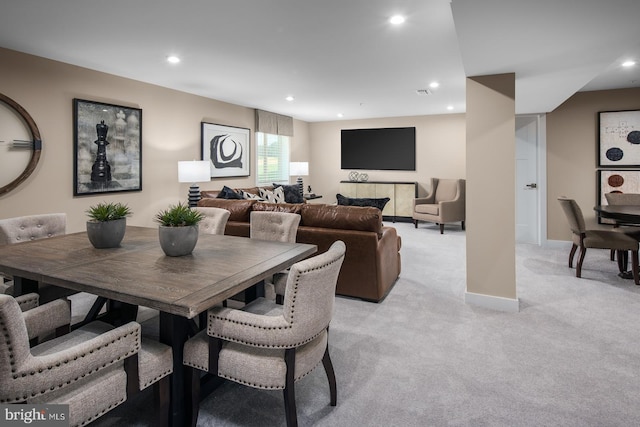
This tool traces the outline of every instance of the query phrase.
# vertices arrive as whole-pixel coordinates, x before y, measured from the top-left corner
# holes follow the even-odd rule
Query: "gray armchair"
[[[132,322],[117,328],[101,322],[93,322],[62,336],[30,348],[28,326],[15,299],[9,295],[0,295],[0,322],[3,332],[0,337],[0,403],[69,404],[70,425],[85,425],[122,403],[133,394],[153,384],[161,405],[158,423],[165,426],[168,422],[168,404],[169,376],[172,372],[172,352],[170,347],[140,338],[140,324]],[[38,322],[46,323],[50,318],[43,312]],[[57,309],[69,310],[66,306]]]
[[[413,208],[413,218],[416,229],[418,226],[418,221],[425,221],[439,224],[440,234],[444,233],[444,227],[445,223],[461,222],[461,226],[464,231],[465,227],[465,179],[445,179],[431,178],[431,186],[429,194],[426,197],[414,199]]]
[[[250,237],[256,239],[294,243],[296,241],[297,231],[301,218],[299,214],[283,212],[259,211],[251,212],[250,221]],[[280,304],[283,303],[288,271],[275,273],[269,282],[273,284],[276,296],[276,302]]]
[[[261,389],[283,389],[287,424],[289,427],[297,425],[294,383],[305,376],[322,361],[330,385],[331,405],[336,406],[337,396],[335,376],[328,349],[328,330],[333,312],[336,285],[346,248],[342,241],[336,241],[327,252],[294,264],[289,271],[283,306],[261,297],[242,309],[214,308],[208,311],[208,327],[186,342],[183,361],[188,371],[185,381],[190,424],[196,426],[199,404],[201,371],[242,384]]]

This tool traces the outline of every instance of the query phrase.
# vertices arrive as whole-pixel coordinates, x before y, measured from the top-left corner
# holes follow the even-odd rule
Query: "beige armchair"
[[[622,252],[631,251],[632,255],[632,268],[634,281],[636,285],[640,285],[638,269],[639,268],[638,253],[639,245],[637,240],[620,232],[610,230],[590,229],[586,229],[585,221],[581,210],[575,200],[564,197],[559,197],[558,200],[567,218],[572,234],[573,243],[569,256],[569,267],[573,268],[573,259],[578,248],[580,248],[580,253],[578,262],[576,268],[576,277],[581,277],[582,267],[587,248],[612,249],[618,252],[618,266],[621,273],[624,271],[623,259]]]
[[[117,328],[102,322],[92,322],[67,334],[30,348],[28,338],[31,332],[28,328],[40,326],[27,323],[16,300],[10,296],[0,294],[0,324],[3,331],[0,337],[0,403],[69,404],[69,425],[78,426],[86,425],[122,403],[133,394],[153,384],[160,405],[158,425],[168,425],[169,376],[172,372],[172,350],[168,346],[141,338],[139,324],[132,322]],[[34,322],[46,325],[50,318],[48,313],[42,313]],[[66,304],[55,306],[47,305],[55,310],[68,311]]]
[[[66,213],[53,213],[9,218],[0,220],[0,245],[14,244],[32,240],[47,238],[66,234]],[[40,302],[43,303],[47,302],[76,293],[75,291],[41,283],[39,286]],[[13,294],[13,283],[7,275],[0,277],[0,293]]]
[[[426,197],[414,199],[413,208],[413,218],[416,229],[418,226],[418,221],[425,221],[439,224],[440,234],[443,234],[445,224],[460,221],[462,229],[465,229],[465,179],[445,179],[431,178],[431,186],[429,194]]]
[[[296,241],[297,231],[301,218],[300,214],[282,212],[260,211],[255,211],[250,213],[250,237],[255,239],[276,241],[293,243]],[[283,303],[288,271],[275,273],[271,280],[266,281],[273,284],[276,296],[276,302],[280,304]]]
[[[322,361],[329,382],[331,406],[335,406],[337,401],[337,391],[334,371],[329,354],[328,339],[328,330],[334,307],[336,283],[344,257],[346,246],[342,241],[336,241],[327,252],[294,264],[289,271],[283,306],[261,297],[240,310],[225,308],[214,308],[208,311],[208,328],[187,341],[184,347],[184,364],[189,368],[185,380],[190,426],[196,426],[200,396],[200,372],[204,371],[219,377],[256,388],[270,390],[283,389],[287,427],[297,426],[294,382],[305,377]]]

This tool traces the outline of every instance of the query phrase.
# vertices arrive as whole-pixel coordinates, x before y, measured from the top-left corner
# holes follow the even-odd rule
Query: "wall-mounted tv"
[[[404,127],[400,128],[354,129],[341,129],[341,169],[390,170],[396,170],[415,171],[416,161],[415,127]]]

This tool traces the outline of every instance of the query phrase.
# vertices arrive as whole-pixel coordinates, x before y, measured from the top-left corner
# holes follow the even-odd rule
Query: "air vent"
[[[428,89],[420,89],[416,90],[416,92],[419,96],[423,96],[430,95],[432,92]]]

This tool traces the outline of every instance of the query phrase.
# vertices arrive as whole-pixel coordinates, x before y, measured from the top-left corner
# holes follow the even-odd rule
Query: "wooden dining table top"
[[[600,217],[604,218],[611,219],[630,224],[640,224],[640,205],[596,205],[594,209]]]
[[[0,271],[16,276],[93,294],[125,303],[149,307],[168,313],[191,318],[273,274],[284,269],[316,252],[318,247],[308,244],[272,242],[241,237],[201,234],[192,255],[177,257],[166,256],[159,245],[158,229],[128,226],[120,248],[96,249],[91,245],[85,232],[75,233],[22,243],[0,246]]]

